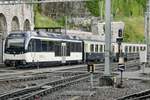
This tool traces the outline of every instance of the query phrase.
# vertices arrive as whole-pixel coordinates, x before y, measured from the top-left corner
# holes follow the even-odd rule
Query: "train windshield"
[[[20,54],[25,52],[25,41],[24,37],[19,36],[19,37],[15,35],[14,36],[10,35],[6,40],[5,49],[5,53],[14,54]]]

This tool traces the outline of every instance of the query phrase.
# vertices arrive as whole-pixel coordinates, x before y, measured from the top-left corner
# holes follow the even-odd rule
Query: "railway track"
[[[62,69],[55,72],[56,71],[52,72],[43,72],[37,73],[39,72],[35,73],[30,73],[32,72],[28,73],[27,71],[26,75],[24,72],[22,75],[18,75],[16,76],[10,75],[6,77],[1,77],[0,80],[1,84],[3,82],[10,82],[8,83],[17,82],[22,82],[29,81],[38,80],[45,79],[50,76],[53,76],[50,74],[58,74],[57,72],[61,73],[62,71],[63,74],[59,76],[70,76],[71,73],[73,75],[76,74],[80,73],[76,71],[82,71],[82,73],[87,72],[87,68],[86,65],[82,65],[81,67],[77,67],[76,69],[76,67],[70,68],[69,67],[66,69]],[[127,62],[126,65],[126,69],[130,70],[131,69],[133,68],[131,67],[137,67],[139,64],[139,62],[131,61],[129,62]],[[96,65],[95,71],[104,71],[104,64],[96,64],[95,67]],[[113,63],[111,69],[112,71],[116,71],[118,70],[117,63]],[[65,75],[63,72],[63,71],[65,71]],[[72,72],[72,73],[70,72],[71,70]],[[67,73],[68,70],[68,75]]]
[[[1,95],[0,96],[0,100],[33,100],[37,97],[35,96],[40,96],[40,97],[51,93],[58,90],[63,88],[77,83],[81,81],[83,81],[89,78],[89,74],[78,74],[80,75],[76,75],[68,78],[56,80],[57,81],[48,82],[41,84],[40,85],[27,88],[21,89],[16,91],[10,92],[12,93],[8,93]]]
[[[118,100],[145,100],[150,99],[150,89],[148,90],[147,90],[140,92],[128,95],[117,99]]]
[[[38,80],[46,79],[52,76],[53,76],[56,77],[54,76],[58,77],[60,76],[61,77],[66,77],[73,76],[79,74],[83,74],[81,73],[70,72],[62,73],[64,72],[60,73],[62,72],[56,73],[58,72],[48,72],[50,73],[46,72],[47,73],[44,72],[42,73],[37,73],[32,75],[28,75],[15,77],[11,76],[13,77],[9,77],[5,78],[7,77],[1,78],[0,79],[0,83],[4,83],[5,82],[9,83],[18,82],[24,82]]]

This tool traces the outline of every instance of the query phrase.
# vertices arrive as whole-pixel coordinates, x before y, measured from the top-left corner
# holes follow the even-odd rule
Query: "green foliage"
[[[111,0],[111,11],[113,15],[113,19],[117,20],[116,21],[120,20],[125,22],[124,39],[125,42],[143,42],[144,40],[144,17],[140,17],[143,16],[144,16],[144,12],[146,11],[146,4],[147,0]],[[99,13],[101,13],[98,6],[98,2],[101,1],[101,3],[100,8],[101,6],[103,10],[102,11],[103,17],[105,13],[105,0],[92,0],[87,2],[86,1],[86,5],[89,10],[93,16],[99,16]]]
[[[127,42],[128,42],[143,43],[144,41],[144,18],[142,17],[129,17],[131,18],[127,17],[123,17],[125,18],[122,18],[122,21],[126,22],[125,23],[124,37],[124,41]]]
[[[146,6],[146,1],[148,0],[111,0],[112,4],[111,2],[112,6],[112,14],[115,16],[113,17],[118,16],[129,16],[127,17],[132,16],[143,16]],[[103,9],[102,12],[104,17],[105,5],[105,0],[93,0],[89,0],[91,1],[87,1],[86,4],[87,8],[88,8],[92,15],[97,16],[99,16],[100,11],[99,8],[100,7],[103,7],[101,8]],[[101,5],[99,6],[99,4],[98,2],[100,1],[101,3]]]
[[[41,14],[42,12],[41,13],[41,9],[40,5],[36,4],[35,6],[34,4],[34,10],[35,18],[34,16],[35,23],[35,27],[62,27],[64,25],[64,21],[63,18],[57,21],[55,20],[51,20],[53,19],[47,16],[45,16]]]
[[[41,15],[39,12],[36,12],[35,15],[35,27],[61,27],[61,25],[55,21],[54,21],[50,18],[46,16]]]

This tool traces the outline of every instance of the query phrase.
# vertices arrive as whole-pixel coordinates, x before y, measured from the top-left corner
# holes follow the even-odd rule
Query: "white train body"
[[[74,63],[78,63],[91,61],[96,62],[104,62],[105,58],[105,42],[103,41],[94,40],[86,39],[80,39],[76,37],[68,35],[64,35],[51,33],[41,32],[19,32],[17,33],[13,33],[9,34],[5,41],[4,54],[3,58],[4,62],[7,66],[17,66],[21,67],[30,66],[35,66],[39,65],[48,66],[59,64]],[[138,59],[139,59],[139,52],[147,49],[147,46],[144,44],[140,44],[122,43],[121,47],[120,51],[121,50],[124,56],[127,60]],[[118,44],[114,42],[111,46],[111,57],[112,61],[118,61],[119,53],[119,51]]]
[[[82,56],[82,41],[81,41],[77,39],[73,39],[73,37],[67,37],[57,34],[57,35],[52,34],[48,34],[32,32],[27,32],[29,33],[12,33],[7,37],[5,45],[4,56],[3,58],[6,65],[13,65],[11,64],[20,65],[29,65],[29,66],[38,64],[42,65],[46,65],[50,66],[52,64],[69,63],[82,62],[83,57]],[[46,36],[41,36],[41,35],[45,35]]]

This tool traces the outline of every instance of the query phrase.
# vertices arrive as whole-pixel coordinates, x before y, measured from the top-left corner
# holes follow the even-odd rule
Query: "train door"
[[[67,51],[66,47],[66,43],[61,43],[61,51],[62,59],[62,63],[66,63],[66,49]]]

